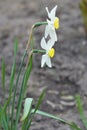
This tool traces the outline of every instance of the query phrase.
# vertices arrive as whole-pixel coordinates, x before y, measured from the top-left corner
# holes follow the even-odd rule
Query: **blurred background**
[[[48,7],[50,11],[55,5],[59,5],[58,6],[56,14],[60,19],[60,27],[57,31],[58,40],[55,46],[56,53],[54,58],[52,60],[53,68],[49,70],[48,66],[42,69],[40,66],[41,60],[41,55],[35,55],[33,62],[33,70],[28,84],[29,88],[27,94],[27,96],[35,98],[36,101],[44,88],[46,88],[46,94],[41,107],[42,110],[61,116],[63,118],[73,120],[77,122],[77,123],[81,125],[76,108],[75,103],[74,97],[78,92],[82,97],[83,103],[85,110],[86,115],[87,113],[87,101],[86,103],[87,97],[87,42],[82,16],[79,7],[80,0],[48,0],[50,1],[44,0],[8,0],[0,0],[0,72],[1,70],[1,60],[3,56],[5,58],[6,68],[6,76],[7,96],[8,98],[9,83],[9,79],[11,67],[13,59],[13,46],[15,38],[17,38],[19,42],[18,48],[17,66],[19,66],[27,42],[31,27],[35,22],[46,21],[47,17],[47,13],[44,7]],[[62,125],[55,121],[51,119],[44,118],[40,116],[37,116],[32,126],[31,130],[52,130],[56,129],[61,130],[65,130],[65,126]],[[40,41],[44,34],[45,26],[42,26],[35,29],[34,34],[35,48],[40,48]],[[3,101],[3,94],[1,88],[1,80],[0,81],[0,103],[4,102]],[[43,127],[43,122],[45,124]],[[1,73],[0,78],[1,79]],[[67,125],[66,128],[67,130]]]

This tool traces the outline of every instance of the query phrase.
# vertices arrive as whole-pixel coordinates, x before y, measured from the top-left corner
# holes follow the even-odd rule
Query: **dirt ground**
[[[18,67],[21,61],[21,56],[23,55],[24,49],[26,45],[30,31],[31,26],[36,22],[41,21],[45,21],[47,18],[47,14],[45,8],[47,5],[50,11],[55,5],[58,5],[57,11],[57,15],[60,19],[60,28],[57,32],[58,37],[58,41],[55,45],[56,55],[52,60],[53,66],[52,70],[47,67],[42,69],[40,66],[41,55],[35,55],[33,63],[33,70],[29,82],[29,87],[28,91],[27,96],[32,97],[37,100],[42,90],[45,88],[47,89],[45,97],[41,106],[41,110],[48,112],[63,118],[67,120],[76,122],[83,130],[85,130],[83,124],[82,124],[78,113],[76,107],[74,96],[79,93],[83,101],[84,111],[87,116],[87,42],[80,10],[79,5],[80,0],[48,0],[50,1],[44,0],[7,0],[0,0],[0,74],[1,72],[1,60],[3,56],[5,58],[6,68],[7,68],[6,73],[6,85],[8,90],[9,85],[9,81],[10,71],[13,59],[13,47],[14,39],[18,37],[19,44],[19,48],[17,60],[17,65]],[[55,120],[44,117],[39,115],[35,117],[35,119],[31,127],[31,130],[71,130],[67,125],[63,125]],[[35,47],[40,49],[40,41],[44,33],[44,27],[39,27],[34,31]],[[1,90],[1,78],[0,79],[0,102],[3,103],[3,94]],[[1,77],[1,73],[0,76]]]

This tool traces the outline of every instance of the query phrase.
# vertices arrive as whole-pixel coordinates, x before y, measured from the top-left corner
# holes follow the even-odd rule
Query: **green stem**
[[[41,50],[35,49],[34,48],[33,53],[46,53],[46,50]]]
[[[14,92],[12,104],[12,111],[11,124],[11,130],[13,130],[13,124],[14,112],[15,101],[16,93],[18,85],[18,83],[20,75],[24,61],[26,54],[27,56],[27,51],[25,51],[23,56],[22,61],[20,65],[20,66],[17,78],[16,83],[14,90]]]
[[[33,25],[33,28],[43,25],[47,25],[49,23],[45,21],[46,22],[38,22]]]

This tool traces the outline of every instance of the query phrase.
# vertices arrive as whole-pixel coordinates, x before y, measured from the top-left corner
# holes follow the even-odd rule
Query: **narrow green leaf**
[[[15,61],[14,61],[11,72],[10,81],[10,88],[9,95],[13,94],[12,93],[12,91],[14,83],[14,79],[15,75],[16,65]]]
[[[25,130],[28,130],[30,127],[32,122],[32,120],[37,110],[40,106],[42,102],[45,93],[45,90],[44,89],[39,98],[38,101],[34,110],[33,113],[31,112],[31,114],[28,116],[28,119],[27,119],[27,124],[26,124],[26,127],[25,127],[26,129]],[[31,110],[32,111],[32,110]],[[23,130],[23,129],[22,130]]]
[[[1,106],[0,107],[0,128],[2,125],[2,112],[3,110]]]
[[[6,68],[5,63],[3,58],[2,61],[2,86],[5,91],[5,72]]]
[[[16,112],[16,117],[15,126],[15,130],[16,130],[18,121],[19,119],[21,109],[22,99],[24,98],[24,94],[27,87],[27,82],[31,72],[32,66],[32,56],[31,54],[30,61],[28,67],[25,71],[22,81],[21,86],[21,88],[18,100],[18,106],[17,104],[18,108]]]
[[[81,130],[81,128],[77,126],[73,121],[72,124],[70,127],[72,130]]]
[[[55,116],[46,112],[45,112],[38,110],[37,109],[36,114],[41,114],[39,115],[45,116],[50,118],[55,119],[63,123],[64,124],[66,124],[70,126],[71,129],[72,127],[72,130],[81,130],[75,123],[71,123],[57,116]],[[32,113],[36,110],[32,109]]]
[[[84,22],[86,32],[87,30],[87,0],[81,0],[80,4],[79,4],[82,15]]]
[[[27,89],[27,84],[30,74],[32,70],[32,55],[31,55],[29,63],[27,68],[26,69],[25,75],[24,84],[23,92],[25,95],[25,93]]]
[[[30,114],[29,112],[28,116],[23,125],[22,130],[25,130],[23,129],[28,130],[30,128],[32,120],[37,110],[42,102],[43,97],[45,93],[45,89],[41,94],[39,98],[35,108],[32,114],[31,109],[30,110]]]
[[[18,50],[18,39],[15,39],[14,44],[14,55],[16,55]]]
[[[3,115],[2,121],[3,119],[3,124],[4,130],[8,130],[8,124],[6,120],[5,115]]]
[[[27,54],[27,51],[25,49],[24,54],[25,55],[23,55],[21,63],[19,69],[17,77],[16,84],[14,90],[14,92],[12,104],[12,108],[11,121],[11,129],[13,129],[13,123],[14,111],[15,100],[16,94],[17,89],[18,85],[19,78],[21,73],[24,61],[25,58]]]
[[[33,100],[33,98],[27,98],[25,99],[24,110],[22,118],[21,116],[21,121],[25,120],[28,115],[30,112],[32,106]]]
[[[11,99],[11,96],[9,96],[9,97],[5,103],[4,104],[3,111],[6,112],[6,111]]]
[[[86,129],[87,129],[87,117],[85,116],[82,104],[80,97],[80,95],[76,95],[76,103],[78,111],[79,111],[80,117]]]
[[[5,112],[1,106],[0,109],[0,128],[4,128],[4,130],[7,125],[5,125],[6,123],[5,124],[6,121],[5,116]],[[3,121],[4,118],[5,121]]]
[[[8,124],[6,110],[7,112],[7,108],[10,102],[11,97],[10,96],[4,104],[4,107],[0,107],[0,125],[3,125],[4,129],[7,130],[8,130]]]
[[[45,88],[42,92],[36,105],[34,113],[36,113],[36,112],[39,108],[41,104],[45,93]]]
[[[55,119],[65,124],[68,124],[70,127],[72,124],[64,120],[63,119],[53,115],[46,112],[45,112],[38,110],[37,109],[36,114],[40,114],[40,115],[44,116]],[[32,114],[35,110],[34,108],[32,111]]]
[[[10,81],[10,93],[9,94],[11,95],[13,87],[15,74],[16,66],[16,58],[18,47],[18,41],[19,40],[15,39],[14,46],[14,55],[12,68],[11,72]]]

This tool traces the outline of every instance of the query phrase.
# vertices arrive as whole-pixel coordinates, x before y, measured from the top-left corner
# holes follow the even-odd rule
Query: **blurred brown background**
[[[52,58],[53,67],[54,68],[50,69],[47,67],[41,69],[40,66],[41,55],[35,55],[34,57],[33,66],[33,70],[28,85],[29,87],[27,96],[32,97],[34,97],[36,101],[38,97],[43,89],[45,88],[47,89],[45,97],[41,106],[41,109],[59,116],[68,120],[73,120],[79,124],[84,129],[82,124],[81,124],[75,104],[74,96],[78,93],[80,94],[82,98],[85,111],[86,115],[87,113],[87,101],[86,103],[87,97],[87,42],[84,29],[83,21],[81,15],[80,9],[79,8],[79,4],[80,0],[24,0],[0,0],[0,72],[1,70],[1,60],[4,55],[6,66],[6,80],[7,92],[8,94],[9,82],[10,72],[13,59],[13,45],[15,38],[17,38],[19,42],[19,47],[17,61],[17,66],[19,66],[28,38],[30,31],[31,26],[36,22],[43,21],[47,20],[47,13],[45,9],[47,5],[50,11],[55,5],[58,5],[57,11],[56,15],[60,18],[60,28],[57,32],[58,38],[58,42],[55,44],[56,54],[53,60]],[[56,130],[54,129],[62,130],[69,129],[67,125],[66,127],[51,119],[46,118],[39,116],[38,115],[35,119],[31,128],[33,130]],[[35,48],[40,48],[40,41],[44,34],[44,31],[45,27],[43,26],[36,29],[35,28],[34,36],[35,44]],[[1,89],[0,91],[0,101],[2,104],[3,100],[3,94]],[[1,79],[0,81],[0,90],[1,88]],[[1,78],[1,73],[0,75],[0,80]]]

